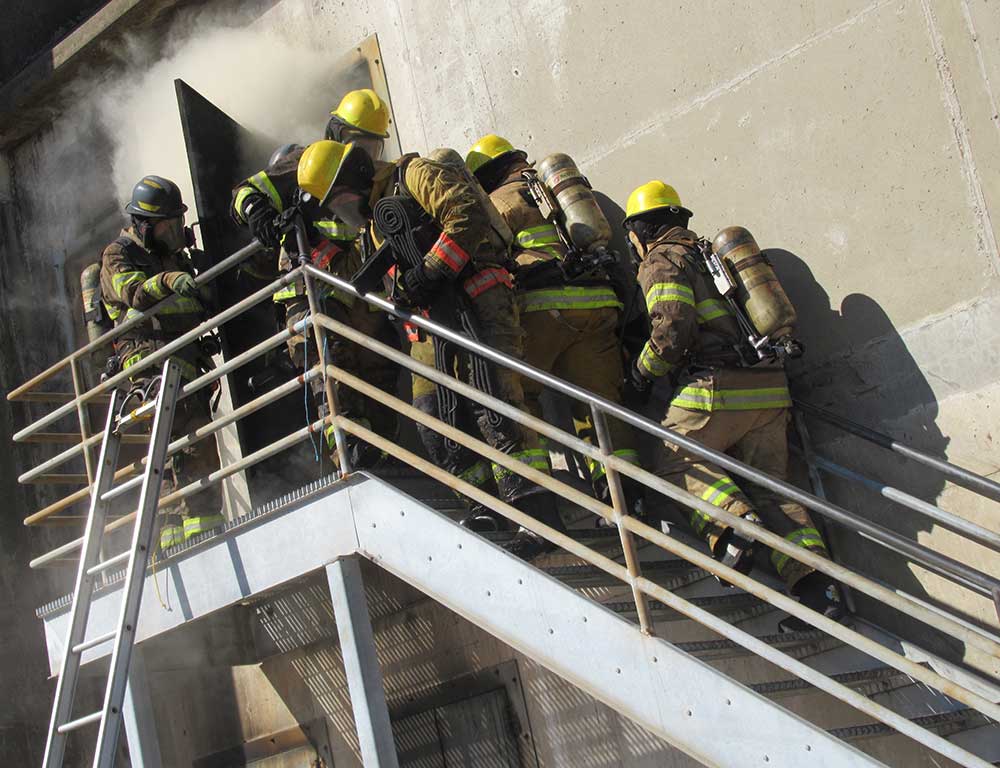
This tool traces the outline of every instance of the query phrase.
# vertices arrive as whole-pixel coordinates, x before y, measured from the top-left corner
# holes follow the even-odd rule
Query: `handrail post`
[[[70,361],[70,366],[81,436],[81,443],[84,444],[83,452],[89,486],[94,484],[94,474],[91,450],[86,443],[90,436],[90,428],[88,406],[80,400],[83,390],[81,382],[78,361],[74,356]]]
[[[604,463],[605,473],[614,512],[614,521],[619,533],[629,578],[629,583],[636,607],[640,628],[644,635],[655,636],[655,629],[650,615],[647,595],[639,589],[637,580],[642,576],[637,552],[632,534],[623,524],[623,518],[629,514],[620,476],[616,470]],[[596,404],[591,404],[591,410],[593,423],[601,454],[606,457],[613,453],[613,447],[608,429],[605,415]]]
[[[334,432],[335,442],[339,463],[340,472],[343,477],[347,475],[352,471],[346,445],[346,438],[343,431],[335,417],[339,415],[340,409],[335,390],[327,369],[329,362],[328,358],[329,354],[326,341],[326,329],[318,323],[312,323],[314,336],[319,358],[322,366],[322,374],[328,410]],[[311,275],[305,274],[303,276],[310,313],[313,318],[321,315],[319,299],[316,292],[316,287],[314,279]],[[305,342],[308,346],[308,327],[303,330]],[[301,258],[308,258],[305,254]]]

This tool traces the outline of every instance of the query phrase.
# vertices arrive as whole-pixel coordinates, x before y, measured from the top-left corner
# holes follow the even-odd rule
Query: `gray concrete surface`
[[[793,372],[797,394],[991,476],[1000,468],[997,403],[1000,252],[1000,8],[989,0],[892,0],[805,2],[711,0],[696,4],[554,1],[431,3],[414,0],[282,0],[256,22],[253,30],[323,47],[334,59],[377,32],[403,150],[423,152],[442,145],[465,151],[483,132],[499,132],[538,157],[555,150],[573,153],[594,184],[622,205],[631,187],[658,176],[674,184],[696,215],[692,225],[706,236],[733,222],[747,226],[770,252],[799,311],[807,355]],[[113,233],[119,196],[111,169],[118,140],[94,111],[62,116],[9,154],[0,185],[2,384],[5,389],[66,352],[79,337],[67,312],[41,315],[36,307],[56,295],[75,301],[76,270]],[[17,643],[5,644],[4,687],[25,692],[0,718],[6,744],[31,740],[25,728],[47,710],[49,690],[38,686],[32,643],[40,635],[29,614],[49,585],[23,569],[29,554],[44,550],[47,534],[21,530],[19,520],[41,497],[14,486],[14,477],[30,456],[21,448],[0,470],[5,497],[18,501],[3,523],[5,600]],[[819,427],[814,433],[823,450],[852,467],[865,469],[982,524],[996,526],[996,506]],[[988,603],[836,531],[837,554],[912,591],[958,607],[975,620],[998,626]],[[831,483],[835,500],[996,574],[998,558],[877,499]],[[48,200],[32,190],[36,175],[60,168],[60,192]],[[253,103],[271,90],[244,85],[235,92],[251,113],[274,105]],[[108,69],[67,83],[63,97],[79,86],[98,88]],[[23,417],[3,402],[0,406],[1,438]],[[239,78],[243,65],[232,56],[219,56],[213,65]],[[293,82],[309,69],[307,62],[281,61]],[[941,642],[937,648],[981,666],[990,663]],[[167,174],[185,175],[183,160],[164,153]],[[213,679],[212,688],[233,696],[232,684]],[[85,200],[63,191],[85,188]]]

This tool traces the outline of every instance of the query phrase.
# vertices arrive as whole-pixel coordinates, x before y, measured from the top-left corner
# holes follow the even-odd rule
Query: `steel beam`
[[[398,761],[384,691],[383,682],[360,569],[359,559],[357,555],[337,559],[325,568],[333,604],[342,655],[364,768],[398,768]]]

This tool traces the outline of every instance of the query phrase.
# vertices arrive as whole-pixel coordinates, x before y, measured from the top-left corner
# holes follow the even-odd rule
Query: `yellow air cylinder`
[[[797,315],[770,263],[761,252],[752,234],[744,227],[732,226],[720,231],[713,240],[712,247],[717,256],[725,262],[737,286],[737,300],[744,309],[759,334],[775,340],[791,335],[797,320]]]
[[[611,227],[598,204],[584,175],[580,172],[572,158],[562,153],[555,153],[544,158],[537,166],[539,177],[555,196],[563,212],[566,230],[575,247],[588,253],[595,248],[607,246],[611,238]]]
[[[89,341],[94,341],[110,328],[104,320],[101,304],[101,288],[100,283],[101,263],[94,263],[87,266],[82,272],[80,278],[82,300],[84,311],[85,323]]]

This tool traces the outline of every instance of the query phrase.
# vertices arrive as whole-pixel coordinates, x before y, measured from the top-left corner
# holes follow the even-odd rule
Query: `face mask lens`
[[[384,146],[384,140],[379,137],[353,130],[346,129],[341,132],[341,143],[352,143],[358,148],[362,150],[370,157],[375,160],[380,160]]]
[[[164,249],[171,253],[180,250],[186,246],[186,238],[182,216],[156,222],[154,229],[154,240],[158,243],[162,245]]]
[[[334,189],[328,197],[325,206],[335,217],[352,227],[359,229],[367,224],[369,216],[367,197],[348,189]]]

